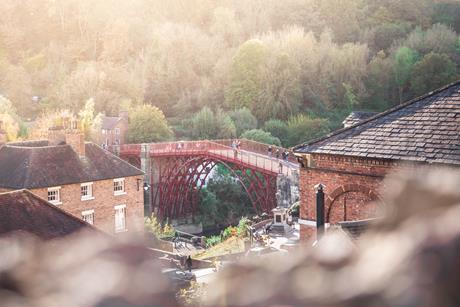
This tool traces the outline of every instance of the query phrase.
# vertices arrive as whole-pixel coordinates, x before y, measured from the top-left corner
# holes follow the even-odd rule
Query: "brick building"
[[[300,179],[301,206],[300,211],[301,237],[306,238],[314,237],[316,220],[316,194],[314,186],[320,183],[325,184],[325,223],[336,224],[343,221],[355,221],[375,217],[376,207],[373,201],[378,199],[383,177],[392,170],[407,166],[411,167],[419,165],[441,165],[451,167],[460,167],[460,81],[452,84],[389,110],[371,117],[351,126],[339,130],[312,142],[296,146],[294,151],[302,165]]]
[[[85,231],[92,235],[101,233],[89,224],[82,220],[77,218],[34,194],[27,190],[18,190],[10,192],[0,193],[0,236],[6,236],[18,232],[31,234],[41,239],[46,240],[58,238],[75,233]]]
[[[83,220],[108,233],[135,232],[143,230],[143,172],[93,143],[84,142],[83,134],[75,126],[66,128],[50,129],[48,140],[12,143],[8,143],[0,147],[0,192],[22,189],[27,189],[38,196],[47,200],[61,209]]]
[[[102,116],[102,122],[100,136],[101,143],[103,146],[120,145],[126,143],[126,139],[128,127],[128,112],[120,112],[120,115],[118,117],[114,117]]]

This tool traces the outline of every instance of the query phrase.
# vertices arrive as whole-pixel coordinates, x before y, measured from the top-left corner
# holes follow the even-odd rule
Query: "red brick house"
[[[336,224],[342,221],[355,221],[375,217],[375,205],[372,201],[378,199],[382,180],[391,170],[408,165],[441,165],[451,167],[460,167],[460,81],[371,117],[351,126],[336,131],[322,138],[295,147],[294,151],[301,164],[300,185],[301,203],[300,212],[301,238],[314,238],[316,214],[316,196],[314,186],[321,182],[325,187],[325,223]]]
[[[109,152],[92,143],[84,142],[83,134],[75,126],[50,130],[48,140],[12,143],[8,143],[0,147],[0,192],[22,189],[26,189],[76,217],[80,218],[100,229],[108,233],[134,232],[143,231],[143,172]]]
[[[101,131],[99,136],[103,146],[121,145],[126,143],[126,139],[128,127],[128,112],[120,112],[120,116],[116,117],[111,117],[103,116],[102,119]]]
[[[5,236],[20,232],[31,234],[41,239],[46,240],[58,238],[75,233],[85,231],[92,235],[101,233],[89,224],[82,220],[77,218],[34,194],[27,190],[18,190],[10,192],[0,193],[0,236]]]

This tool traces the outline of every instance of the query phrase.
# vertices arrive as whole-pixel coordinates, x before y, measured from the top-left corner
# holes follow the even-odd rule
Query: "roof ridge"
[[[402,104],[393,107],[385,111],[378,113],[375,115],[368,118],[348,127],[342,128],[334,131],[326,135],[310,141],[294,146],[292,149],[294,152],[300,147],[308,146],[322,141],[342,133],[351,129],[365,124],[375,119],[380,118],[394,112],[413,104],[428,97],[433,96],[449,88],[460,84],[460,79],[456,81],[422,95],[414,98]]]

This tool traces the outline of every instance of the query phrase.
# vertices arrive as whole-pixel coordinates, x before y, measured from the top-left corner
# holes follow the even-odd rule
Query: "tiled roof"
[[[0,193],[0,236],[14,232],[25,232],[33,234],[42,239],[51,239],[61,237],[82,230],[97,231],[95,228],[83,221],[50,204],[29,191],[25,190],[19,190],[6,193]]]
[[[372,112],[356,111],[352,111],[349,116],[346,117],[342,123],[343,123],[344,127],[346,127],[354,125],[377,114],[377,112]]]
[[[102,129],[107,130],[113,130],[117,124],[122,118],[123,117],[111,117],[103,116],[102,119]]]
[[[452,84],[372,117],[353,126],[341,129],[326,136],[306,144],[299,145],[294,148],[295,153],[315,153],[376,158],[450,164],[460,165],[460,81]]]
[[[143,175],[142,171],[133,166],[107,151],[92,143],[85,143],[85,156],[80,158],[70,145],[45,146],[48,142],[42,141],[34,144],[29,142],[25,143],[24,146],[20,143],[8,144],[0,147],[0,187],[15,189],[27,189],[49,187],[75,183],[88,182],[116,178]]]

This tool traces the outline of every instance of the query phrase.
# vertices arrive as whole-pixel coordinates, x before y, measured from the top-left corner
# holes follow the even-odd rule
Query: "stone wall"
[[[114,207],[118,205],[126,205],[126,225],[128,232],[143,232],[144,207],[143,200],[142,176],[125,177],[125,188],[126,194],[120,195],[114,195],[113,188],[113,179],[97,181],[93,182],[93,193],[94,199],[86,200],[81,200],[81,187],[80,183],[61,186],[60,195],[62,204],[56,206],[79,218],[82,218],[82,211],[90,210],[94,210],[94,226],[106,232],[111,234],[115,233],[115,211]],[[47,188],[41,188],[30,190],[43,199],[47,199]],[[140,179],[139,184],[139,191],[138,188],[138,179]]]

